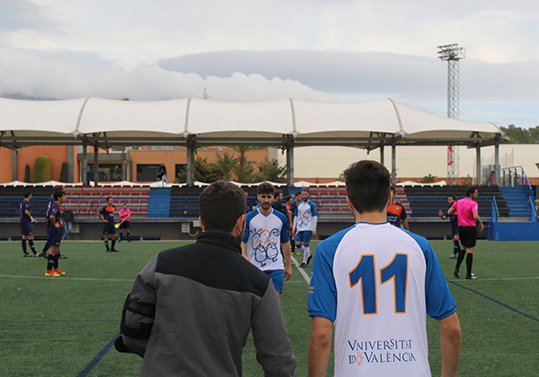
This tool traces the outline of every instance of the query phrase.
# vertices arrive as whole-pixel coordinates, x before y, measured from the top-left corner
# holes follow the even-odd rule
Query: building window
[[[99,182],[113,181],[122,181],[122,168],[121,164],[101,164],[101,162],[98,166],[98,176]],[[88,164],[88,170],[90,173],[90,179],[94,179],[94,164]]]
[[[179,182],[180,180],[181,182],[181,177],[185,176],[187,165],[185,164],[175,164],[175,180]],[[180,174],[180,178],[179,176]]]
[[[143,181],[157,181],[157,171],[161,164],[137,164],[137,180],[138,182]]]

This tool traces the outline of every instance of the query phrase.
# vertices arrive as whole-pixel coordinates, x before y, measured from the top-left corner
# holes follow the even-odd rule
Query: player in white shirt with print
[[[430,377],[426,323],[426,314],[439,321],[443,377],[456,377],[461,345],[461,331],[455,303],[437,258],[427,240],[406,230],[391,225],[387,222],[386,214],[389,203],[390,175],[386,168],[376,161],[360,161],[351,165],[345,172],[348,205],[354,212],[356,225],[337,233],[319,244],[316,250],[309,289],[308,310],[313,319],[308,353],[309,377],[325,376],[332,340],[332,327],[335,322],[335,371],[334,376],[419,377]]]
[[[293,228],[292,233],[295,240],[296,247],[303,252],[303,261],[300,267],[305,267],[309,262],[312,257],[309,246],[312,236],[316,236],[316,231],[318,215],[316,206],[313,202],[309,200],[309,193],[308,188],[301,188],[301,201],[296,206],[294,213]]]
[[[288,232],[289,224],[287,217],[282,213],[273,209],[271,205],[273,200],[274,188],[270,183],[264,182],[259,185],[257,191],[257,196],[261,206],[250,212],[246,216],[245,229],[243,238],[242,247],[243,255],[247,257],[251,263],[271,277],[279,300],[284,286],[284,281],[289,280],[292,274],[291,263],[290,237]],[[283,263],[281,249],[285,258],[286,267]]]

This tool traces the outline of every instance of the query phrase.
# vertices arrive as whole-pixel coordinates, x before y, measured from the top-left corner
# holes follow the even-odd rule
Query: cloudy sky
[[[347,0],[198,0],[0,0],[0,96],[27,99],[69,99],[89,96],[137,100],[160,100],[189,97],[202,98],[205,89],[210,99],[224,101],[258,101],[291,98],[320,101],[361,101],[389,97],[399,102],[445,116],[447,111],[447,63],[437,59],[437,46],[455,43],[466,48],[466,58],[460,61],[460,119],[493,122],[499,126],[514,125],[525,128],[539,126],[539,1],[535,0],[365,0],[361,1]]]

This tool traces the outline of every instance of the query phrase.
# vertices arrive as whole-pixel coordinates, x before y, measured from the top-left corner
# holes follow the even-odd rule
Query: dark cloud
[[[186,73],[195,73],[204,77],[210,76],[229,77],[235,72],[241,72],[245,74],[259,74],[268,79],[276,77],[298,81],[314,89],[338,96],[370,97],[375,98],[385,97],[402,98],[413,101],[428,101],[434,98],[442,100],[447,96],[447,63],[439,60],[435,57],[431,58],[391,53],[324,51],[286,50],[284,51],[223,51],[194,54],[163,60],[158,64],[164,69]],[[472,59],[460,61],[460,94],[470,100],[513,101],[531,101],[539,96],[537,86],[530,83],[539,83],[539,71],[535,68],[538,62],[498,63],[488,63]]]

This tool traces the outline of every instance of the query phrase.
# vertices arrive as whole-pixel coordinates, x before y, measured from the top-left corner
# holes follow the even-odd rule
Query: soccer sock
[[[36,252],[33,240],[28,240],[28,245],[29,243],[30,248],[35,255],[38,253]]]
[[[111,243],[112,241],[112,245],[111,245],[113,250],[114,249],[115,249],[116,240],[112,240]]]
[[[121,231],[119,235],[119,240],[121,241],[123,237],[123,235]]]
[[[310,255],[310,247],[306,245],[303,245],[303,254],[304,252],[303,259],[303,263],[307,263],[307,261]]]
[[[22,245],[23,253],[26,254],[27,254],[27,250],[26,243],[27,245],[27,240],[23,239],[22,241]]]
[[[459,243],[458,241],[454,241],[454,247],[453,251],[454,255],[458,255],[460,250]]]
[[[48,251],[49,247],[49,245],[48,241],[47,241],[43,248],[42,253],[44,254]]]
[[[59,254],[56,254],[54,257],[54,269],[58,269],[59,263]]]
[[[460,268],[460,266],[463,260],[465,255],[466,255],[466,251],[462,249],[460,251],[459,249],[459,254],[457,260],[456,266],[456,270],[459,270]]]
[[[473,254],[468,253],[466,259],[467,273],[467,277],[471,276],[472,274],[473,255]]]
[[[109,245],[108,241],[106,241],[104,242],[107,250],[109,250]]]
[[[55,256],[49,254],[47,258],[47,270],[54,270],[54,260]]]

